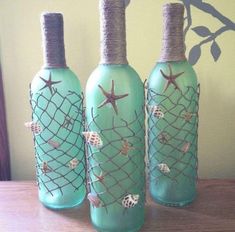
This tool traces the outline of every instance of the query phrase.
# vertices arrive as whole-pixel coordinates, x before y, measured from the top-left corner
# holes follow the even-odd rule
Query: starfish
[[[45,174],[49,172],[51,172],[51,170],[48,166],[47,162],[45,161],[44,160],[41,166],[41,169],[44,175]]]
[[[63,127],[67,129],[69,129],[67,128],[71,125],[73,125],[74,119],[69,117],[65,117],[64,122],[62,126]]]
[[[129,150],[133,150],[134,149],[129,143],[127,140],[124,140],[119,154],[121,154],[125,156],[127,156],[129,151]]]
[[[112,84],[111,91],[110,93],[106,92],[101,85],[98,85],[98,86],[101,90],[103,94],[106,98],[98,107],[99,108],[100,108],[109,103],[111,104],[116,114],[118,114],[118,110],[117,108],[116,101],[129,95],[130,94],[116,95],[115,96],[114,89],[114,82],[112,79]]]
[[[189,122],[195,114],[194,114],[190,112],[185,112],[183,115],[184,120],[187,122]]]
[[[42,90],[46,88],[50,88],[49,89],[52,95],[52,85],[54,85],[59,83],[62,81],[52,81],[51,78],[51,74],[50,72],[49,79],[47,80],[41,77],[39,78],[45,82],[45,85],[39,90]]]
[[[173,84],[175,87],[175,89],[180,89],[176,82],[176,78],[182,75],[185,72],[176,73],[178,74],[173,74],[171,65],[169,63],[168,65],[170,72],[170,73],[171,74],[167,75],[160,69],[160,71],[162,75],[167,81],[167,82],[164,88],[163,92],[165,92],[168,88],[170,84]]]

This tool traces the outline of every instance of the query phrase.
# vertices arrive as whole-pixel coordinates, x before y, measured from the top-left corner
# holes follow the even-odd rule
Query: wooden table
[[[198,186],[198,196],[195,202],[189,206],[180,209],[161,206],[152,202],[148,196],[146,207],[146,217],[145,224],[141,231],[152,232],[163,232],[174,231],[188,232],[219,231],[224,232],[228,231],[235,232],[235,180],[200,180]],[[89,218],[88,201],[80,208],[76,208],[62,211],[54,211],[47,209],[40,204],[37,197],[37,185],[33,182],[0,182],[0,232],[88,232],[92,232],[96,231],[91,226]]]

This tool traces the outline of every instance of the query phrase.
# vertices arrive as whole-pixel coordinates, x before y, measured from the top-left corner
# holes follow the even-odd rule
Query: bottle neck
[[[66,68],[65,52],[64,45],[64,41],[63,20],[63,15],[59,13],[44,13],[41,17],[42,42],[43,52],[44,68]]]
[[[100,0],[100,20],[101,28],[100,26],[101,42],[101,59],[100,64],[128,64],[126,56],[126,38],[125,15],[125,1],[115,0]]]
[[[163,36],[161,53],[159,62],[176,61],[181,61],[186,60],[185,54],[184,33],[183,35],[184,15],[184,7],[182,4],[176,3],[168,3],[170,4],[165,4],[163,7]]]

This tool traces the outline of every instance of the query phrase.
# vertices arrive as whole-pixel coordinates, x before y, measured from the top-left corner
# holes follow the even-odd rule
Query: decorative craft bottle
[[[126,57],[125,12],[125,0],[100,0],[101,44],[101,62],[91,75],[87,83],[86,90],[86,131],[84,135],[87,145],[88,173],[89,191],[88,198],[90,202],[90,215],[93,226],[99,231],[116,232],[121,232],[138,231],[144,221],[145,183],[145,164],[144,160],[145,148],[144,103],[144,87],[142,82],[135,70],[129,66]]]
[[[147,100],[148,122],[148,154],[149,160],[150,194],[155,201],[162,204],[170,206],[183,206],[192,202],[196,195],[197,166],[198,112],[199,88],[196,75],[192,67],[185,58],[184,49],[183,22],[184,9],[183,4],[173,3],[163,5],[164,28],[163,43],[160,59],[153,70],[147,82]]]
[[[47,207],[57,209],[68,208],[80,205],[83,201],[86,195],[85,174],[85,159],[84,142],[82,133],[84,129],[83,114],[83,96],[78,78],[66,65],[63,34],[63,15],[59,13],[44,13],[41,17],[41,21],[44,56],[44,65],[34,78],[30,86],[30,101],[32,109],[32,122],[26,123],[26,126],[31,128],[34,138],[36,162],[36,171],[39,190],[39,200]]]

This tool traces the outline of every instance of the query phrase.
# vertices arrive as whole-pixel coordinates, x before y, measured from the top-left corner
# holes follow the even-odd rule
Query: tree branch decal
[[[184,33],[185,37],[190,28],[194,31],[197,35],[203,38],[200,43],[197,44],[192,47],[189,53],[189,57],[188,58],[189,62],[193,65],[197,63],[201,55],[201,50],[203,45],[209,43],[211,43],[210,51],[213,58],[215,62],[218,60],[221,54],[221,50],[217,42],[216,43],[216,38],[226,31],[231,31],[229,30],[235,31],[235,22],[234,22],[222,14],[214,7],[210,4],[202,1],[203,0],[178,0],[180,1],[184,4],[186,11],[186,15],[185,19],[186,21],[186,25],[184,31]],[[199,26],[192,28],[191,28],[192,24],[192,20],[191,9],[192,6],[197,8],[202,11],[212,16],[221,22],[222,24],[221,28],[214,32],[211,32],[210,29],[205,26]]]

